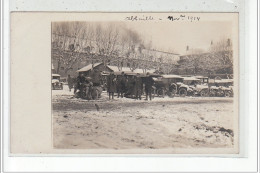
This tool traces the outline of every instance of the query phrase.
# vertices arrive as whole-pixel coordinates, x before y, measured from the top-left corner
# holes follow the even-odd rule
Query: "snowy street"
[[[70,92],[65,84],[64,90],[52,90],[53,116],[53,124],[54,148],[79,149],[133,149],[137,148],[142,149],[184,148],[229,148],[234,146],[234,128],[233,98],[217,97],[188,97],[160,98],[156,97],[151,101],[128,99],[130,98],[116,98],[112,101],[108,100],[107,92],[103,92],[100,99],[88,101],[73,97],[73,90]]]

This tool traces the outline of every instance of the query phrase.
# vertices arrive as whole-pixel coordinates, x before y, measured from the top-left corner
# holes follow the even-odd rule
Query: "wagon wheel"
[[[210,90],[209,95],[210,97],[214,97],[216,95],[216,91],[212,90]]]
[[[192,90],[188,90],[190,91],[187,91],[187,95],[190,96],[194,96],[195,94],[196,93]]]
[[[169,97],[173,98],[177,92],[177,90],[173,89],[171,90],[166,91],[166,93]]]
[[[202,89],[200,93],[200,96],[204,97],[208,96],[208,90],[206,89]]]
[[[188,96],[187,95],[187,90],[185,88],[181,88],[179,91],[179,95],[182,97]]]
[[[222,97],[226,96],[225,95],[225,92],[221,89],[220,88],[217,92],[217,96]]]
[[[163,96],[163,89],[161,88],[157,90],[157,96],[160,97],[158,96]]]
[[[175,92],[173,90],[172,92],[168,91],[167,94],[170,98],[173,98],[175,96]]]
[[[215,80],[221,80],[221,77],[217,76],[216,75]]]
[[[231,91],[225,91],[225,97],[231,97]]]
[[[197,92],[195,91],[193,91],[192,95],[193,97],[197,97]]]
[[[172,83],[169,88],[169,91],[173,94],[175,95],[177,92],[177,85],[174,83]]]

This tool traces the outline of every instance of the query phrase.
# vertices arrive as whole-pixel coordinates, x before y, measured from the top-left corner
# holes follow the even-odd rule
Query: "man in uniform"
[[[83,88],[84,90],[84,85],[86,81],[86,80],[83,73],[80,73],[78,77],[77,78],[77,89],[79,89],[80,93],[79,91],[79,95],[82,99],[84,97]]]
[[[114,92],[116,92],[116,78],[113,72],[111,72],[107,79],[107,90],[109,94],[109,100],[111,99],[111,95],[113,100],[114,98]]]
[[[154,83],[154,81],[150,75],[148,71],[147,73],[147,77],[145,79],[145,88],[146,96],[146,100],[148,100],[148,95],[151,101],[152,99],[152,87]]]
[[[124,72],[122,72],[121,75],[118,76],[117,81],[117,85],[118,99],[120,96],[120,94],[122,99],[125,91],[126,83],[126,77]]]
[[[143,87],[142,88],[143,85],[142,80],[139,73],[138,72],[135,80],[135,97],[136,99],[140,99],[141,100],[142,91]]]
[[[70,92],[73,87],[73,80],[69,74],[67,79],[69,90]]]

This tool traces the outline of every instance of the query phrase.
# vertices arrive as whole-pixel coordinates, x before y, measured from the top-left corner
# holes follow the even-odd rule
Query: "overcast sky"
[[[175,53],[184,54],[186,53],[186,46],[188,45],[190,49],[203,49],[207,51],[210,45],[211,41],[213,41],[213,44],[219,40],[224,39],[231,38],[232,34],[232,26],[231,22],[223,22],[217,21],[219,22],[181,22],[177,23],[173,22],[157,22],[151,23],[153,22],[139,23],[127,23],[126,26],[131,29],[135,30],[143,36],[144,40],[149,41],[147,40],[152,40],[152,45],[157,49],[165,51],[170,51]]]

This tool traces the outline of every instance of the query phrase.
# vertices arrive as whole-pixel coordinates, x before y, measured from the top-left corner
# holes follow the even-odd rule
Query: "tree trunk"
[[[58,62],[58,64],[56,73],[59,74],[60,67],[61,61],[59,57]]]
[[[65,72],[66,77],[69,70],[69,68],[67,68],[66,67]]]

